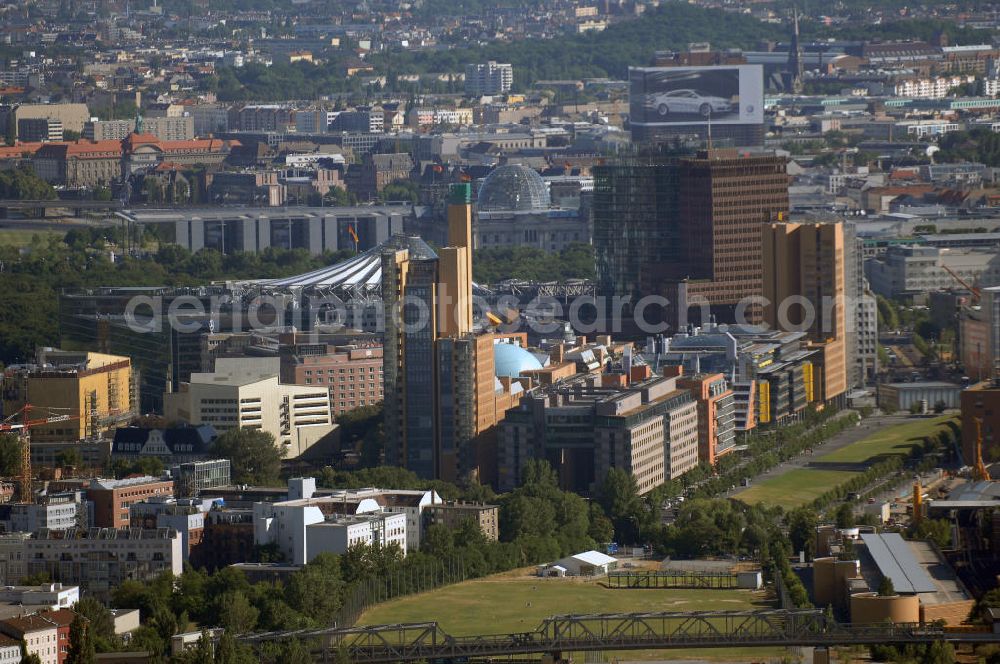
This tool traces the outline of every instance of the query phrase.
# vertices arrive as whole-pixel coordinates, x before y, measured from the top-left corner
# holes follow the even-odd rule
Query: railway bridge
[[[847,624],[836,622],[815,608],[791,610],[768,610],[641,613],[555,616],[545,620],[532,632],[455,637],[448,634],[435,622],[266,633],[245,636],[243,640],[251,644],[292,639],[307,641],[321,659],[345,656],[354,664],[429,661],[464,662],[469,660],[546,653],[559,660],[561,653],[618,650],[662,650],[680,648],[714,648],[766,646],[827,646],[922,643],[938,641],[979,644],[1000,642],[1000,636],[988,628],[951,630],[939,625],[923,623]]]

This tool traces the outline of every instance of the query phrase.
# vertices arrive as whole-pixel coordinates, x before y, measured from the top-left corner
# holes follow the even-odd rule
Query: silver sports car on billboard
[[[715,96],[705,95],[695,90],[689,89],[676,89],[670,91],[648,94],[646,107],[652,108],[660,116],[666,116],[672,113],[686,113],[697,114],[703,117],[708,117],[716,113],[729,113],[734,109],[730,100]]]

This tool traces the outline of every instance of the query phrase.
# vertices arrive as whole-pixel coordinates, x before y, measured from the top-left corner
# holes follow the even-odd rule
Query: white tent
[[[618,562],[615,558],[596,551],[592,550],[572,555],[555,562],[555,565],[564,567],[569,574],[579,576],[593,576],[606,574],[616,568]]]

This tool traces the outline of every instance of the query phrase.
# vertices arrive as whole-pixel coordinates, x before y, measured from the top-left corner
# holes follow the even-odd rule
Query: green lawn
[[[60,231],[46,230],[12,229],[0,229],[0,246],[6,246],[23,247],[31,245],[33,235],[38,235],[42,240],[46,240],[50,237],[55,236],[61,237],[66,234]]]
[[[930,433],[944,428],[945,423],[955,418],[951,415],[922,419],[895,426],[882,429],[862,440],[820,458],[822,462],[855,463],[868,462],[877,456],[896,454],[908,454],[912,446],[922,444],[923,438]]]
[[[839,450],[816,458],[812,463],[847,464],[857,464],[859,469],[872,465],[882,458],[896,454],[908,454],[912,446],[922,443],[923,437],[943,429],[954,416],[942,416],[934,418],[920,419],[879,430],[866,437]],[[736,495],[738,499],[748,504],[767,503],[792,508],[808,503],[822,494],[855,476],[859,472],[847,468],[837,469],[803,468],[789,471],[780,476],[765,480]]]
[[[434,620],[447,632],[455,636],[533,631],[544,618],[554,615],[620,612],[720,610],[736,610],[754,607],[772,608],[762,594],[735,590],[610,590],[594,582],[575,579],[544,579],[531,577],[515,578],[501,576],[466,582],[380,604],[364,614],[358,624],[391,624]]]
[[[774,608],[761,593],[733,590],[610,590],[593,581],[574,579],[544,579],[522,576],[501,575],[450,586],[426,593],[406,597],[378,605],[365,613],[358,624],[365,625],[436,621],[444,631],[455,636],[533,631],[547,617],[564,614],[659,612],[668,611],[729,610]],[[696,659],[760,661],[785,654],[782,648],[709,648],[672,651],[622,652],[617,654],[618,659]]]
[[[787,509],[811,502],[830,489],[848,480],[856,474],[850,471],[806,469],[796,469],[754,485],[737,495],[738,499],[748,504],[767,503],[773,505],[781,505]]]

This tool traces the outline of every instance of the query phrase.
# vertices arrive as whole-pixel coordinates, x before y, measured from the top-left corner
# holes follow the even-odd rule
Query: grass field
[[[779,504],[787,508],[799,506],[810,502],[827,491],[850,479],[867,467],[889,456],[908,454],[912,446],[921,444],[924,436],[942,430],[953,416],[943,416],[935,418],[921,419],[879,430],[869,436],[836,451],[816,458],[810,462],[820,466],[824,464],[839,465],[840,469],[826,469],[819,467],[795,469],[776,477],[762,481],[737,495],[738,499],[749,504],[764,503]]]
[[[895,454],[908,454],[911,448],[922,443],[924,437],[943,428],[946,422],[955,418],[951,415],[929,419],[922,419],[883,429],[855,443],[819,458],[821,461],[835,463],[874,463],[877,457]]]
[[[406,597],[378,605],[363,615],[358,625],[391,624],[432,620],[438,622],[443,630],[454,636],[533,631],[546,617],[563,614],[716,610],[737,610],[751,608],[774,608],[761,593],[731,590],[610,590],[593,581],[574,579],[545,579],[529,577],[522,571],[519,576],[501,575],[454,585],[426,593]],[[779,648],[727,648],[723,649],[695,649],[679,651],[621,653],[618,659],[704,659],[742,661],[757,661],[783,655],[784,650]]]
[[[63,232],[51,230],[6,229],[0,229],[0,246],[10,246],[19,247],[30,246],[33,235],[37,235],[45,241],[48,237],[56,236],[60,237],[66,235]]]
[[[808,469],[804,468],[791,470],[780,476],[755,484],[735,497],[748,504],[767,503],[773,505],[781,505],[786,508],[794,507],[811,502],[830,489],[848,480],[857,473],[849,471]]]

